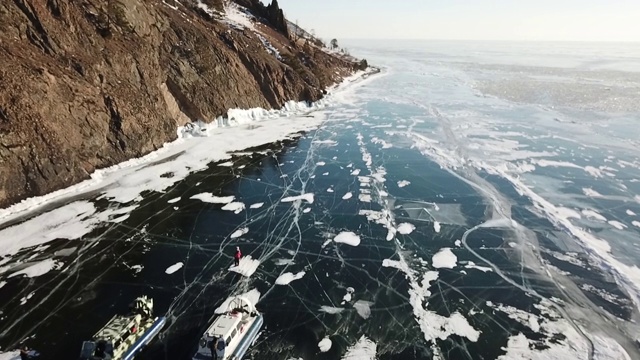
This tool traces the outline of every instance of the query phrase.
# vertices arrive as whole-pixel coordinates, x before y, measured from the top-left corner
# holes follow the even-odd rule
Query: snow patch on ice
[[[278,285],[287,285],[291,283],[293,281],[301,279],[305,274],[305,271],[302,271],[295,274],[288,272],[281,275],[276,279],[275,284]]]
[[[489,267],[485,267],[476,265],[474,262],[470,261],[468,261],[468,262],[465,266],[465,268],[479,270],[485,272],[492,272],[493,270],[493,268]]]
[[[369,318],[371,314],[371,310],[370,308],[373,303],[368,301],[361,300],[357,300],[353,305],[353,306],[356,310],[356,311],[361,317],[365,319]]]
[[[436,268],[447,268],[451,269],[455,267],[457,262],[457,258],[455,254],[451,250],[450,248],[443,248],[432,257],[433,266]]]
[[[238,266],[233,265],[229,267],[229,271],[235,272],[240,274],[246,277],[249,277],[255,273],[260,264],[260,260],[254,259],[249,255],[241,258]]]
[[[402,180],[397,182],[398,187],[402,188],[407,186],[411,184],[411,182],[410,181]]]
[[[179,262],[175,264],[168,267],[165,271],[166,274],[172,274],[181,269],[184,265],[184,263],[183,262]]]
[[[358,176],[361,172],[361,170],[359,169],[355,169],[349,174],[356,176]]]
[[[319,347],[320,352],[326,352],[330,350],[332,345],[332,341],[327,337],[323,338],[318,344],[318,349]]]
[[[235,196],[223,196],[225,197],[216,196],[211,193],[200,193],[202,194],[193,195],[190,199],[200,200],[203,202],[218,204],[227,204],[232,202],[235,198]]]
[[[246,227],[237,230],[230,235],[231,240],[232,239],[235,239],[240,237],[248,233],[249,231],[250,230]]]
[[[56,270],[60,268],[62,264],[52,259],[47,259],[31,265],[8,276],[9,278],[20,275],[25,275],[31,278],[40,276],[45,274],[52,270]]]
[[[181,197],[176,197],[178,198],[171,199],[167,201],[167,203],[172,204],[177,202],[181,200]]]
[[[609,220],[608,223],[612,226],[619,230],[623,230],[627,228],[627,225],[624,224],[618,221],[613,220]]]
[[[567,208],[561,207],[555,207],[557,208],[555,210],[559,217],[560,216],[564,218],[572,218],[581,219],[581,215],[575,210]]]
[[[343,297],[343,301],[340,303],[343,305],[346,303],[351,302],[354,291],[355,292],[354,288],[350,287],[349,286],[346,290],[346,294]]]
[[[359,245],[361,241],[360,237],[356,234],[352,232],[340,232],[333,240],[334,242],[339,243],[343,243],[352,246],[357,246]]]
[[[410,234],[416,229],[415,225],[414,225],[410,223],[401,223],[397,228],[398,233],[403,234],[405,235]]]
[[[357,343],[350,347],[342,358],[342,360],[376,360],[376,355],[377,347],[375,343],[367,338],[363,334],[360,338]]]
[[[352,192],[347,192],[342,198],[343,200],[347,200],[352,198],[353,196]]]
[[[434,226],[434,230],[437,234],[438,233],[441,231],[441,224],[437,221],[435,221],[433,225]]]
[[[590,197],[601,197],[604,196],[591,188],[582,188],[583,193],[587,196]]]
[[[93,215],[96,211],[95,207],[92,203],[84,201],[78,201],[58,208],[35,217],[19,224],[0,230],[0,257],[17,253],[20,249],[37,246],[51,241],[57,239],[63,239],[76,240],[91,232],[95,226],[99,223],[99,219]]]
[[[519,322],[534,332],[543,334],[547,337],[540,340],[529,340],[522,332],[510,337],[507,346],[502,349],[507,352],[497,360],[513,360],[518,359],[541,360],[588,359],[592,342],[594,359],[605,360],[627,360],[631,359],[624,349],[614,340],[591,333],[588,340],[581,334],[576,331],[575,326],[573,326],[552,308],[552,303],[548,300],[543,300],[541,304],[533,305],[545,315],[541,317],[507,305],[495,305],[488,301],[487,305],[507,314],[508,317]],[[556,334],[562,334],[563,338],[557,338]]]
[[[601,170],[592,166],[586,166],[584,169],[584,171],[596,178],[603,177],[603,174]]]
[[[581,211],[581,213],[589,219],[593,219],[605,222],[607,221],[607,218],[606,218],[597,212],[593,210],[586,209]]]
[[[337,314],[342,312],[346,309],[338,307],[326,306],[323,305],[319,310],[319,311],[324,312],[330,314]]]
[[[277,259],[273,261],[276,266],[280,266],[291,265],[295,264],[294,259]]]
[[[245,209],[245,204],[241,202],[230,202],[221,208],[222,210],[235,212],[233,213],[238,214],[241,212]]]
[[[312,193],[307,193],[300,195],[296,196],[286,197],[281,200],[281,202],[286,203],[294,202],[300,200],[304,200],[311,204],[314,202],[314,194]]]
[[[250,209],[258,209],[264,206],[264,202],[260,202],[262,203],[257,203],[250,205]]]

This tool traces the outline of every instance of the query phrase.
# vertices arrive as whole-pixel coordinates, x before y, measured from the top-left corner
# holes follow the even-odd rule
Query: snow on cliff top
[[[228,3],[225,7],[225,22],[233,27],[240,29],[244,29],[247,28],[255,32],[256,30],[253,23],[255,18],[247,9],[234,3]]]

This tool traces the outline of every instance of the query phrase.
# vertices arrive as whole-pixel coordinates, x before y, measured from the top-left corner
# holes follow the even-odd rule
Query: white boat
[[[255,341],[264,322],[263,317],[249,300],[244,297],[234,297],[231,300],[227,309],[224,313],[217,315],[212,323],[200,339],[198,351],[193,358],[195,360],[209,360],[213,359],[222,360],[240,360]],[[213,355],[214,348],[217,356]]]
[[[145,296],[142,296],[137,298],[131,306],[131,313],[127,315],[116,315],[93,336],[92,340],[83,342],[80,358],[82,360],[131,360],[159,333],[166,322],[166,317],[153,317],[152,313],[153,307],[153,300]]]

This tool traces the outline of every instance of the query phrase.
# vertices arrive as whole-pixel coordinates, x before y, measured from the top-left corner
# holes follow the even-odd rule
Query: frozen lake
[[[158,314],[167,314],[170,323],[141,359],[189,359],[216,309],[230,295],[250,292],[261,297],[256,307],[265,314],[265,328],[246,357],[257,359],[640,359],[637,345],[640,298],[640,90],[640,45],[436,42],[360,43],[350,46],[352,52],[383,68],[382,73],[339,88],[314,109],[291,108],[281,112],[231,113],[230,127],[195,129],[154,155],[95,175],[93,179],[50,199],[32,200],[0,212],[0,347],[9,350],[23,342],[41,351],[43,360],[77,357],[81,344],[116,313],[124,312],[132,299],[143,294],[153,297]],[[246,255],[239,267],[229,270],[236,245]]]

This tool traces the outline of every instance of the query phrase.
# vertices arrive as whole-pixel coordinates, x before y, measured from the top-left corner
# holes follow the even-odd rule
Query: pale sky
[[[320,38],[357,39],[437,39],[476,40],[525,40],[548,41],[640,41],[640,0],[279,0],[280,6],[291,21],[297,20],[302,27],[314,30]],[[271,0],[262,0],[265,4]]]

